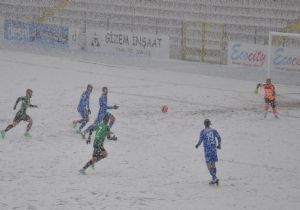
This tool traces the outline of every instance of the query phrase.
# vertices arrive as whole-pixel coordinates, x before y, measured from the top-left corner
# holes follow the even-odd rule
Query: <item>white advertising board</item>
[[[148,34],[144,34],[128,32],[124,32],[108,31],[88,29],[87,32],[87,50],[91,52],[100,52],[114,54],[118,54],[127,55],[148,57],[152,58],[169,59],[169,37],[167,36]]]
[[[237,42],[229,42],[228,47],[228,65],[234,65],[267,69],[268,61],[268,55],[267,57],[268,50],[268,46],[261,45],[249,44]],[[296,71],[300,71],[300,50],[294,48],[272,47],[271,63],[271,70]]]

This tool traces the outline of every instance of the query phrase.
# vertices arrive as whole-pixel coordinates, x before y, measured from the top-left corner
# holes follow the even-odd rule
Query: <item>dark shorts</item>
[[[92,156],[98,160],[102,159],[107,157],[107,153],[105,149],[102,147],[98,148],[94,148],[93,154],[94,155]]]
[[[15,117],[13,121],[16,123],[19,123],[21,121],[29,121],[31,119],[30,116],[25,113],[26,114],[19,112],[18,112]]]
[[[265,98],[265,102],[266,104],[270,104],[272,108],[275,108],[276,107],[276,103],[275,99],[271,100],[267,98]]]

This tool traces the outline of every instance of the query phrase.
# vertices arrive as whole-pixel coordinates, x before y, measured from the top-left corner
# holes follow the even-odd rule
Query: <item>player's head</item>
[[[271,84],[271,78],[267,78],[266,80],[266,84]]]
[[[205,128],[209,128],[211,124],[211,121],[209,119],[205,119],[204,122],[204,124]]]
[[[103,94],[106,95],[107,95],[108,91],[108,88],[107,87],[103,87],[102,90]]]
[[[87,90],[90,94],[92,92],[93,88],[94,87],[90,84],[88,84],[87,86]]]
[[[31,89],[27,89],[26,91],[26,95],[27,97],[31,97],[33,93],[33,92]]]
[[[107,124],[109,120],[109,116],[110,115],[106,114],[103,119],[103,123]]]

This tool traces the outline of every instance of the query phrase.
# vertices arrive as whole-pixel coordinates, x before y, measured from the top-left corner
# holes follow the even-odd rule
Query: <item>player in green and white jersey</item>
[[[26,92],[26,96],[18,98],[13,108],[15,110],[19,102],[21,102],[21,107],[19,111],[17,112],[12,124],[8,125],[6,129],[0,131],[0,135],[3,139],[5,136],[6,132],[7,132],[18,124],[19,122],[24,121],[28,122],[28,123],[25,134],[23,135],[26,137],[31,137],[29,130],[31,129],[33,122],[32,118],[28,115],[26,113],[28,107],[32,107],[36,108],[39,106],[35,105],[32,105],[30,102],[33,92],[31,89],[27,89]]]
[[[96,132],[93,146],[94,148],[92,159],[86,163],[86,165],[81,169],[78,171],[82,174],[85,174],[85,170],[90,166],[94,167],[94,164],[102,159],[106,158],[107,157],[107,153],[103,145],[105,138],[106,138],[109,140],[116,140],[115,138],[111,138],[110,133],[111,135],[109,124],[108,126],[109,119],[109,115],[105,115],[103,119],[103,123],[99,124],[96,125],[95,130]],[[88,139],[87,142],[88,145],[90,143],[90,139]]]

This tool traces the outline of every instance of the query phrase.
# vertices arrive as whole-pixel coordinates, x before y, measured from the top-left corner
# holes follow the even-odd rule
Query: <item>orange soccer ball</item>
[[[161,107],[161,111],[164,113],[166,113],[168,110],[168,106],[166,105],[164,105]]]

